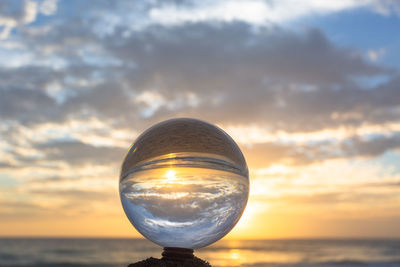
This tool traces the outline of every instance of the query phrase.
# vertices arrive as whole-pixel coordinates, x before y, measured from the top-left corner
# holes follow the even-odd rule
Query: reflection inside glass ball
[[[220,129],[210,124],[198,120],[188,119],[176,119],[161,123],[151,128],[139,137],[127,155],[122,168],[120,183],[120,191],[121,199],[126,215],[137,230],[147,238],[162,246],[168,247],[197,248],[206,246],[218,240],[227,234],[237,222],[242,214],[248,199],[249,185],[247,166],[239,149],[232,139]]]

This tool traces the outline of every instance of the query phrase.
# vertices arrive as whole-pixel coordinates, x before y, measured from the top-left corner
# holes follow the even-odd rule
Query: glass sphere
[[[222,238],[235,226],[243,212],[247,202],[249,193],[249,187],[248,168],[242,153],[231,137],[218,127],[202,121],[194,119],[181,118],[164,121],[151,127],[139,136],[128,152],[123,162],[120,179],[120,196],[125,213],[135,228],[144,236],[150,240],[164,247],[197,248],[206,246]]]

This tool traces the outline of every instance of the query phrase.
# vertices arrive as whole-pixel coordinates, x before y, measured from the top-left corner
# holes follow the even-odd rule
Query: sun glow
[[[175,181],[177,180],[176,176],[176,172],[172,169],[171,169],[167,171],[165,175],[165,176],[169,182]]]

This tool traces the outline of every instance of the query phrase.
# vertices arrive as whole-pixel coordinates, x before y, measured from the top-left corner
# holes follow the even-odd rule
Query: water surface
[[[210,246],[195,251],[195,255],[210,262],[214,266],[244,266],[253,267],[286,266],[380,266],[400,266],[400,240],[379,239],[375,240],[358,240],[347,239],[343,240],[271,240],[243,241],[222,240]],[[0,266],[110,266],[121,267],[151,256],[159,258],[162,248],[146,240],[140,239],[28,239],[2,238],[0,242]]]

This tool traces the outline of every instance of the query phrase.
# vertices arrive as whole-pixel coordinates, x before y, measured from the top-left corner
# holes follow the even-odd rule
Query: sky
[[[86,1],[68,0],[14,1],[0,0],[0,236],[57,236],[140,237],[123,213],[118,191],[120,168],[125,154],[138,135],[152,125],[163,120],[178,117],[192,117],[216,124],[232,136],[244,153],[250,172],[250,198],[242,219],[227,238],[241,238],[400,237],[400,2],[393,0],[341,0],[335,1],[297,0],[189,1],[181,0],[153,1]]]

